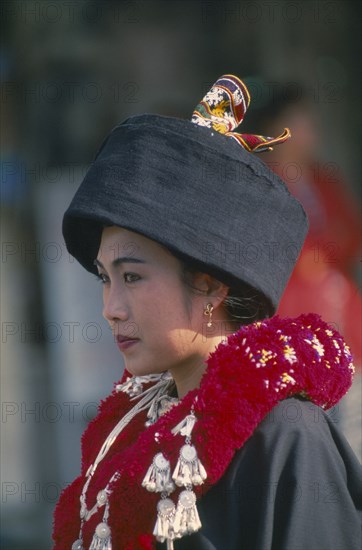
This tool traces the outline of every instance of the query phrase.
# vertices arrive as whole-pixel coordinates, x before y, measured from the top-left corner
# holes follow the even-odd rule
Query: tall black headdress
[[[117,125],[103,143],[64,216],[63,233],[68,251],[89,271],[97,273],[93,262],[98,253],[103,225],[116,225],[137,232],[158,242],[234,288],[245,283],[263,293],[271,305],[271,312],[275,311],[305,239],[308,226],[306,215],[300,203],[290,194],[282,180],[252,153],[267,150],[289,138],[289,129],[276,139],[233,132],[242,121],[250,100],[249,93],[244,83],[232,74],[220,77],[196,108],[190,121],[149,114],[134,116]]]

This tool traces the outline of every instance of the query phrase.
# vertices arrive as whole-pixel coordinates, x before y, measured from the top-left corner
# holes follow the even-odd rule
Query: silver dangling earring
[[[212,327],[212,313],[214,308],[212,304],[210,303],[208,303],[205,308],[204,311],[204,315],[209,316],[209,319],[207,323],[207,327]]]

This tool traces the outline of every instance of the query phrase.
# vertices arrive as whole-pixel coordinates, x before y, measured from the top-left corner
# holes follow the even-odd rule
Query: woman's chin
[[[125,366],[126,370],[134,376],[144,376],[148,375],[163,374],[161,373],[168,369],[165,369],[161,370],[159,367],[150,365],[151,366],[142,366],[133,364],[130,362],[125,362]]]

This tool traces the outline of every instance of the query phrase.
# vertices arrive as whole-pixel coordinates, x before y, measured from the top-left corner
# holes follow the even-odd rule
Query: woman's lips
[[[139,341],[139,339],[137,338],[126,338],[122,336],[117,336],[116,338],[117,344],[120,350],[123,351],[129,348]]]

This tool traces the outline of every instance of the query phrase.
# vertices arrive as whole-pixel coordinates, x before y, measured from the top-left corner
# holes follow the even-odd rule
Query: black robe
[[[334,414],[328,414],[310,402],[295,398],[290,398],[278,404],[261,423],[247,442],[236,454],[225,474],[197,503],[202,526],[199,532],[174,541],[174,550],[361,550],[361,509],[362,483],[361,466],[346,440],[339,430]],[[166,543],[157,543],[157,550],[166,549]]]

